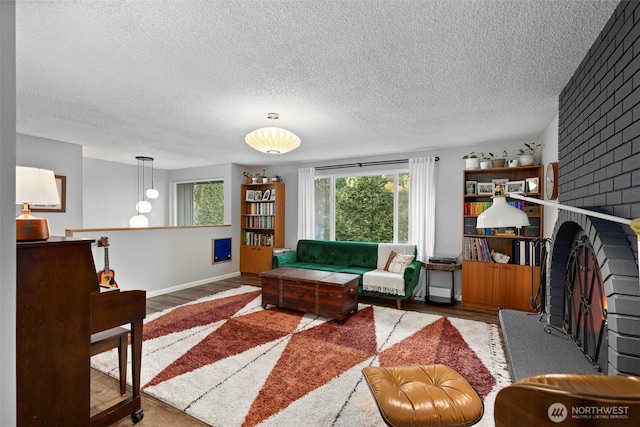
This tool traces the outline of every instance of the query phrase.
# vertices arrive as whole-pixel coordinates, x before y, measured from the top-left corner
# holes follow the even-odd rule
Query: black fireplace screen
[[[575,243],[569,257],[566,274],[565,289],[564,328],[598,371],[606,374],[607,364],[607,303],[601,274],[593,248],[586,236],[582,236]]]

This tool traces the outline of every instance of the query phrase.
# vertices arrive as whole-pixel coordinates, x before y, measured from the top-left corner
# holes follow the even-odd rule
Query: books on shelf
[[[272,235],[270,234],[259,233],[251,231],[244,231],[244,245],[263,246],[272,246]]]
[[[512,252],[511,263],[519,265],[531,266],[530,265],[540,266],[540,247],[535,241],[529,240],[514,240],[512,243]],[[464,237],[464,259],[469,261],[492,262],[491,255],[491,251],[488,246],[486,238],[478,237]]]
[[[486,238],[468,237],[464,237],[464,259],[467,260],[474,261],[491,262],[491,252],[489,249]]]
[[[465,202],[463,208],[464,206],[464,215],[469,216],[477,216],[492,206],[492,201],[485,201],[483,202]],[[517,208],[521,210],[525,210],[525,202],[517,200],[518,201],[507,201],[510,205]]]
[[[245,228],[255,228],[270,229],[274,228],[274,216],[251,216],[246,217],[246,221]]]
[[[245,213],[251,215],[275,215],[275,204],[268,202],[260,202],[256,203],[246,203]]]
[[[531,266],[530,265],[540,266],[540,252],[541,248],[534,241],[514,240],[512,243],[513,262],[514,264]]]

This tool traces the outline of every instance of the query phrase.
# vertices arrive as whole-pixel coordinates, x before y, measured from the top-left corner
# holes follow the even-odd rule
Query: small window
[[[216,225],[223,224],[224,218],[224,183],[221,181],[208,181],[181,183],[177,184],[176,191],[176,204],[177,206],[176,225],[180,226],[189,225]]]

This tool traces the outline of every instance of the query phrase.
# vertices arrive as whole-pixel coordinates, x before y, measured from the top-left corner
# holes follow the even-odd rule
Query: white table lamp
[[[32,216],[29,208],[29,204],[55,204],[60,203],[60,199],[53,171],[49,170],[30,167],[16,166],[16,204],[22,204],[23,208],[20,215],[16,219],[16,233],[17,241],[28,241],[47,240],[50,236],[48,222],[46,218],[37,218]]]

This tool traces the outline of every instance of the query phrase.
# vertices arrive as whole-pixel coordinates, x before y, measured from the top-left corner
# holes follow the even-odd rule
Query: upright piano
[[[146,315],[146,292],[141,290],[100,292],[96,270],[91,249],[92,240],[52,237],[46,241],[17,243],[16,323],[17,427],[50,426],[106,426],[130,414],[135,421],[141,420],[140,374],[143,320]],[[91,334],[130,323],[131,328],[132,392],[130,396],[97,414],[90,416],[90,356]]]

